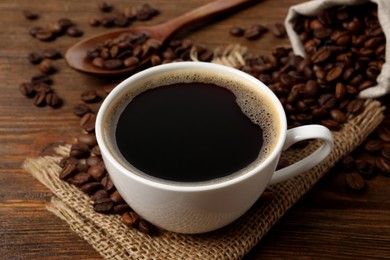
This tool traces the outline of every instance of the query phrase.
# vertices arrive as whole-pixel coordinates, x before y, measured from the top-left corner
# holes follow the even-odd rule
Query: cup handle
[[[287,149],[292,145],[300,141],[310,139],[320,139],[324,141],[324,142],[318,149],[308,156],[297,162],[279,170],[275,171],[268,185],[273,185],[284,181],[288,179],[298,175],[304,172],[309,170],[318,164],[328,156],[331,151],[333,147],[333,140],[332,135],[329,129],[323,126],[319,125],[306,125],[287,130],[287,133],[285,143],[283,147],[283,151]]]

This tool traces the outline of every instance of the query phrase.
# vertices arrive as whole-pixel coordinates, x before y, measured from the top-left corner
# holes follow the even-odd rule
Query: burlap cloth
[[[205,234],[195,235],[186,235],[169,232],[162,230],[158,236],[152,237],[133,229],[130,229],[122,223],[120,215],[106,215],[97,213],[93,210],[91,199],[77,188],[59,179],[58,176],[61,170],[59,163],[61,156],[56,157],[50,156],[28,159],[24,162],[23,167],[37,179],[51,190],[53,194],[51,201],[47,203],[47,209],[68,223],[71,229],[90,244],[106,259],[240,259],[254,247],[266,233],[284,214],[303,195],[332,167],[345,155],[354,150],[382,121],[384,108],[377,101],[367,100],[365,110],[358,116],[350,118],[341,130],[333,133],[335,146],[330,155],[320,164],[311,170],[297,177],[283,183],[270,187],[253,207],[242,217],[233,223],[219,230]],[[290,149],[283,153],[282,158],[292,163],[308,155],[318,148],[320,142],[314,141],[304,148]],[[221,54],[216,62],[232,65],[236,62],[240,62],[241,56]],[[59,155],[67,155],[70,147],[65,145],[60,147],[57,151]]]

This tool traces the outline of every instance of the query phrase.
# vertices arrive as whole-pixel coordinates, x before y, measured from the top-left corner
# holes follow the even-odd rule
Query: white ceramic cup
[[[330,152],[333,146],[333,141],[331,133],[327,128],[319,125],[308,125],[287,130],[286,116],[283,108],[278,99],[270,89],[257,79],[243,72],[226,66],[200,62],[181,62],[156,66],[133,75],[118,85],[105,99],[98,113],[96,123],[96,136],[106,168],[113,182],[125,201],[141,216],[158,227],[170,231],[182,233],[202,233],[218,229],[232,222],[244,214],[259,198],[267,186],[279,183],[306,171],[320,163]],[[211,73],[217,77],[230,77],[253,87],[271,101],[278,116],[271,120],[277,120],[280,127],[273,149],[261,163],[236,177],[219,182],[197,185],[190,183],[183,183],[179,184],[156,181],[133,172],[127,167],[111,152],[115,147],[115,137],[106,130],[110,120],[106,117],[111,116],[108,111],[125,97],[124,93],[132,92],[132,87],[148,79],[154,79],[158,80],[161,75],[171,72],[187,74],[188,70]],[[295,143],[306,139],[320,139],[324,141],[316,151],[307,157],[285,168],[275,171],[281,152]]]

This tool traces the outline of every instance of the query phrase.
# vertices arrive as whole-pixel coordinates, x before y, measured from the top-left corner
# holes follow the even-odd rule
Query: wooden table
[[[63,59],[54,62],[60,71],[53,76],[55,91],[66,101],[59,110],[48,107],[39,108],[33,105],[31,100],[21,95],[18,89],[20,83],[28,81],[39,70],[27,61],[27,55],[32,51],[37,51],[50,47],[64,51],[79,39],[63,36],[52,42],[41,42],[31,37],[28,32],[32,26],[44,25],[64,17],[72,18],[84,31],[86,37],[108,29],[104,28],[93,28],[88,25],[89,18],[104,16],[97,8],[97,1],[89,0],[46,1],[40,0],[1,0],[0,8],[0,173],[0,259],[99,259],[100,257],[93,248],[71,231],[65,223],[46,210],[45,205],[52,195],[45,187],[23,170],[21,166],[25,158],[38,156],[41,150],[49,143],[61,140],[70,142],[80,131],[77,118],[72,111],[74,105],[80,103],[80,95],[83,90],[96,89],[101,92],[103,87],[107,82],[103,79],[78,73],[67,67]],[[377,177],[369,182],[368,190],[360,195],[345,189],[343,175],[333,171],[323,179],[294,206],[271,230],[257,246],[252,250],[246,259],[337,259],[351,259],[390,258],[390,179],[382,176]],[[283,21],[290,6],[304,0],[267,0],[205,26],[198,26],[181,33],[197,42],[206,44],[210,48],[220,47],[235,42],[249,47],[252,53],[267,54],[275,45],[288,42],[287,38],[281,41],[268,34],[256,41],[249,41],[243,38],[234,38],[227,33],[232,25],[248,26],[255,23],[270,24]],[[149,0],[162,13],[149,22],[137,22],[134,24],[153,24],[169,19],[210,1],[211,0],[173,0],[169,1]],[[117,9],[140,5],[145,2],[140,0],[127,1],[111,0]],[[40,13],[40,19],[31,21],[24,18],[21,10],[30,10]]]

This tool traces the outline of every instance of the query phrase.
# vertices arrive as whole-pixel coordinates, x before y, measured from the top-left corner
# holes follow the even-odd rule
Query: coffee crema
[[[171,72],[145,80],[129,87],[125,93],[117,99],[104,120],[109,120],[108,127],[105,131],[110,150],[123,166],[135,173],[155,181],[182,184],[200,185],[224,181],[245,173],[249,171],[260,163],[272,152],[280,131],[278,113],[269,99],[253,86],[248,83],[243,83],[238,80],[205,71],[182,71],[177,73]]]

